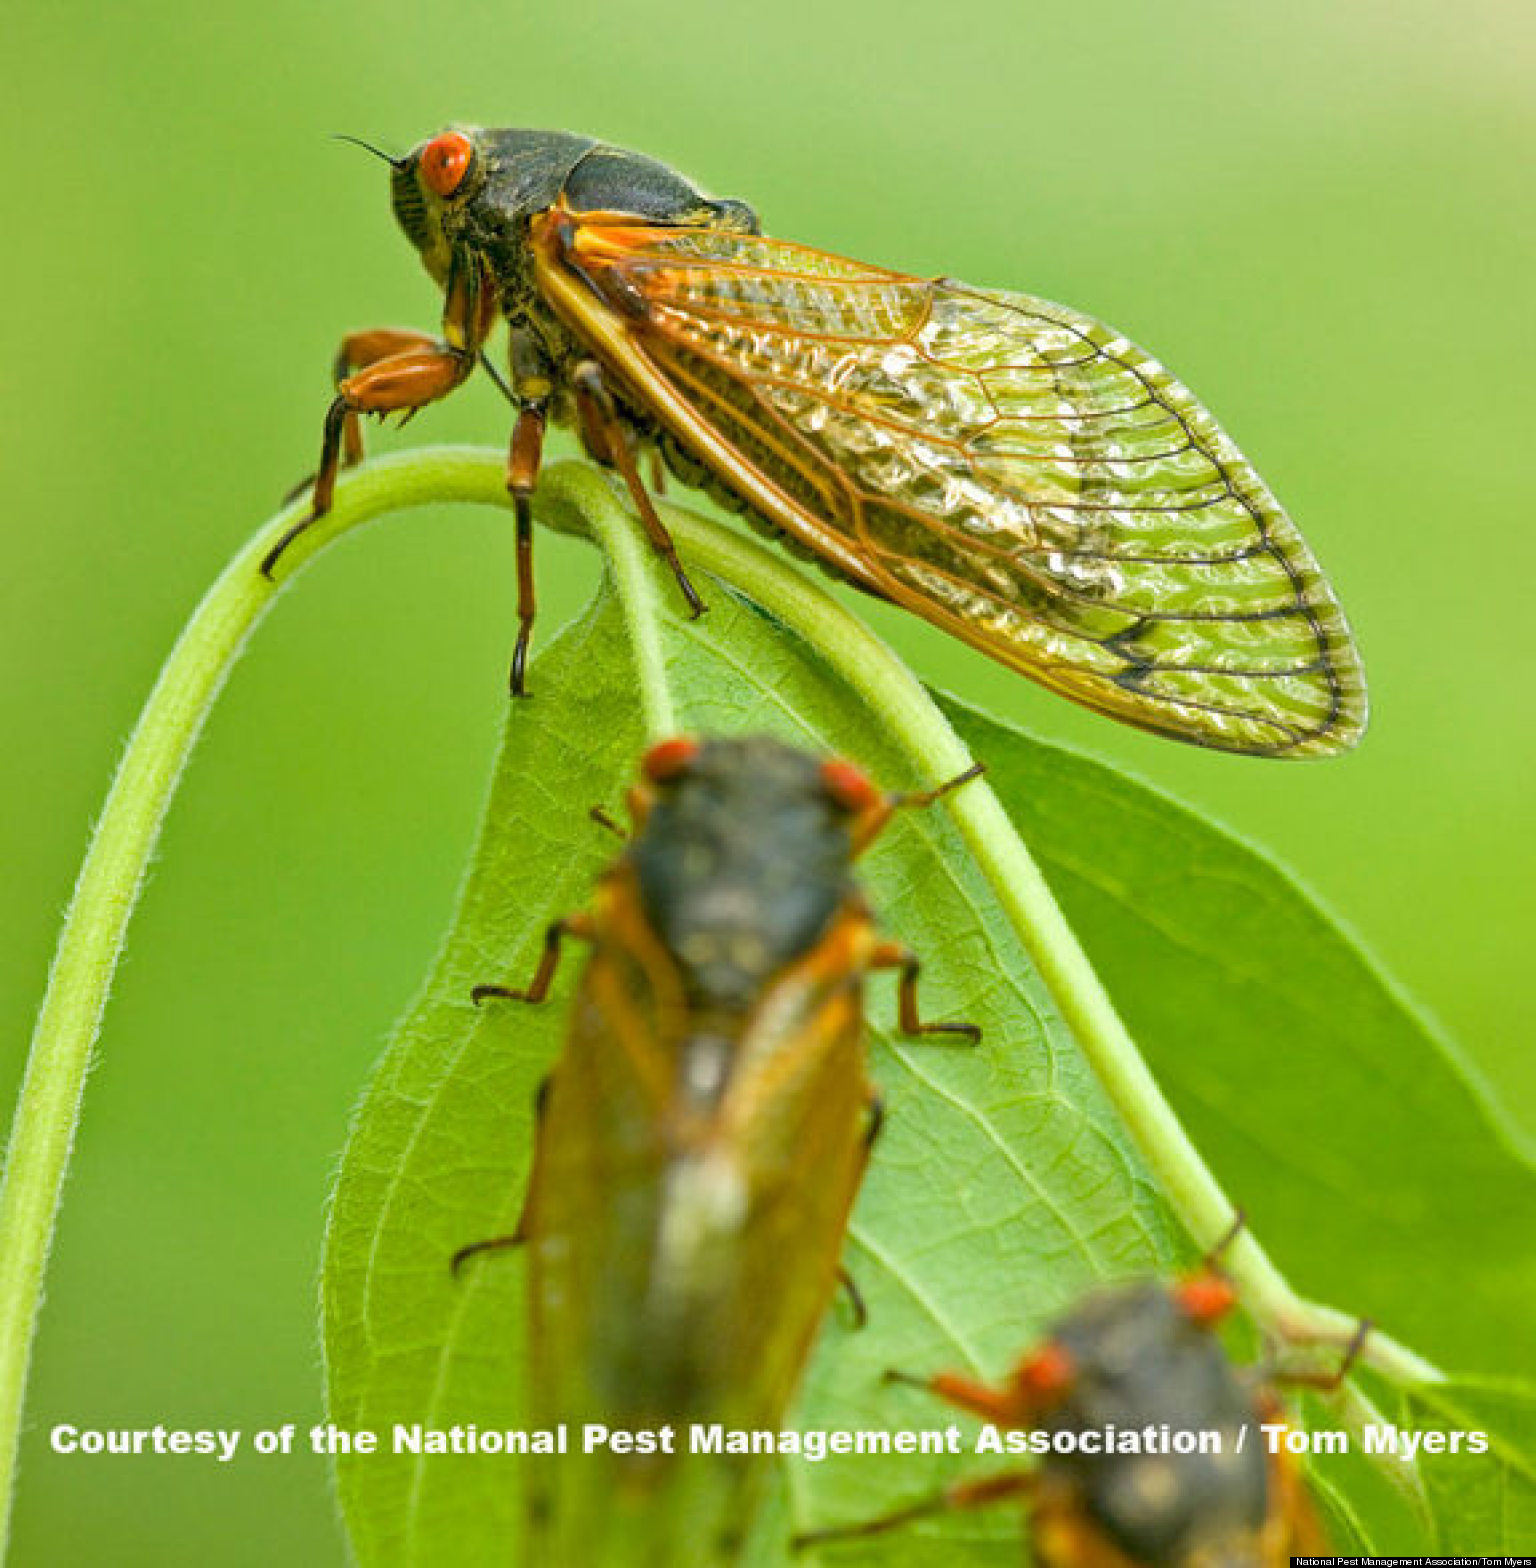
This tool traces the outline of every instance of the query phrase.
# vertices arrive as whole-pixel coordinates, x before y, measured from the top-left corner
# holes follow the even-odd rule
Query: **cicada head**
[[[477,251],[504,286],[520,282],[529,219],[559,204],[573,214],[601,213],[610,222],[716,228],[756,234],[757,218],[743,202],[711,198],[682,175],[655,160],[574,134],[526,129],[453,126],[426,140],[393,165],[392,198],[396,219],[436,280],[443,285],[455,250]]]
[[[447,220],[450,210],[462,210],[471,191],[480,180],[477,138],[484,134],[472,127],[453,127],[416,146],[409,154],[393,163],[391,197],[395,217],[405,235],[419,251],[429,272],[442,285],[446,280],[453,250]]]
[[[851,872],[858,822],[878,794],[850,764],[831,764],[766,736],[664,740],[646,755],[639,798],[638,829],[630,851],[647,917],[677,962],[695,999],[728,1008],[747,1005],[768,978],[812,948],[853,892]]]

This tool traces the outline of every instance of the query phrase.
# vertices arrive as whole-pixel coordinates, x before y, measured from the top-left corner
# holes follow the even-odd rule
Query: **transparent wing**
[[[1291,756],[1336,753],[1357,741],[1367,717],[1363,674],[1344,618],[1312,554],[1267,487],[1195,398],[1156,361],[1092,318],[1029,296],[905,276],[769,239],[723,232],[594,226],[554,213],[536,240],[541,285],[560,314],[620,376],[627,392],[737,502],[814,550],[829,565],[1078,702],[1138,726],[1224,750]]]

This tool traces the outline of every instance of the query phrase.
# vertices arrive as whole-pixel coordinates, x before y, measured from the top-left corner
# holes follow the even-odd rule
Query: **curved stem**
[[[1194,1146],[1144,1061],[1032,857],[984,778],[947,800],[972,854],[997,894],[1058,1007],[1177,1214],[1199,1246],[1212,1247],[1229,1233],[1236,1208]],[[863,622],[840,606],[812,577],[742,532],[672,506],[659,511],[688,559],[738,589],[807,641],[872,708],[930,784],[955,776],[974,760],[914,676]],[[1263,1326],[1290,1343],[1346,1343],[1356,1328],[1355,1318],[1299,1297],[1250,1231],[1243,1231],[1223,1253],[1223,1266],[1241,1284],[1245,1306]],[[609,507],[627,516],[609,488],[594,489],[592,471],[563,466],[548,473],[540,494],[552,508],[577,507],[594,523]],[[1442,1380],[1440,1369],[1383,1334],[1372,1333],[1360,1359],[1397,1379],[1424,1382]]]
[[[615,584],[634,655],[646,730],[651,739],[664,738],[676,732],[678,722],[667,675],[660,628],[664,609],[664,594],[672,585],[660,582],[654,567],[654,551],[633,513],[623,506],[602,473],[587,464],[569,463],[545,471],[535,505],[541,521],[559,530],[588,536],[601,548]]]
[[[126,931],[170,801],[208,713],[240,651],[278,592],[257,570],[261,559],[300,512],[294,507],[270,521],[230,564],[197,608],[160,674],[122,758],[90,843],[62,929],[30,1050],[0,1185],[0,1560],[4,1556],[29,1361],[44,1276],[90,1057]],[[383,513],[441,501],[507,504],[500,460],[490,461],[484,453],[437,450],[384,459],[349,477],[338,489],[334,511],[298,539],[279,569],[283,581],[335,538]]]

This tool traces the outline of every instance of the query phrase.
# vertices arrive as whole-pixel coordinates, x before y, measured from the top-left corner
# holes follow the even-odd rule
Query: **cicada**
[[[764,1460],[687,1451],[692,1422],[755,1430],[778,1429],[837,1283],[843,1236],[881,1114],[865,1068],[863,980],[872,970],[897,969],[902,1030],[976,1039],[973,1025],[920,1020],[915,956],[879,936],[850,867],[902,798],[882,796],[852,764],[821,760],[766,738],[664,741],[648,753],[630,806],[636,829],[586,911],[554,923],[528,988],[479,987],[477,1001],[491,995],[537,1003],[547,997],[566,937],[590,943],[562,1052],[541,1094],[533,1171],[517,1236],[466,1249],[466,1254],[517,1241],[529,1250],[531,1424],[580,1432],[593,1423],[624,1434],[674,1432],[674,1452],[572,1454],[551,1468],[531,1496],[529,1561],[545,1563],[729,1563],[741,1548],[764,1472]]]
[[[941,1495],[883,1518],[802,1536],[801,1545],[870,1536],[945,1510],[983,1507],[1012,1499],[1026,1503],[1031,1560],[1042,1568],[1281,1568],[1296,1556],[1330,1552],[1295,1458],[1271,1453],[1258,1427],[1285,1419],[1271,1382],[1233,1364],[1213,1330],[1237,1299],[1230,1280],[1210,1266],[1172,1285],[1152,1278],[1098,1290],[1064,1315],[999,1388],[956,1373],[921,1379],[893,1372],[891,1380],[914,1383],[989,1423],[1029,1439],[1012,1445],[1042,1456],[1036,1466],[957,1484]],[[1330,1373],[1292,1372],[1286,1380],[1331,1388],[1341,1381],[1365,1337],[1362,1325],[1339,1367]],[[1121,1449],[1125,1437],[1139,1441],[1140,1452]]]
[[[520,693],[535,610],[531,503],[548,421],[575,424],[591,457],[616,469],[694,612],[702,608],[642,479],[641,450],[657,451],[673,473],[867,592],[903,607],[1049,688],[1130,725],[1209,747],[1272,757],[1322,756],[1351,747],[1366,724],[1365,680],[1346,621],[1312,554],[1268,488],[1195,397],[1158,362],[1091,317],[1027,295],[904,274],[765,236],[747,204],[714,198],[662,163],[579,135],[456,126],[391,161],[394,214],[446,297],[440,337],[388,328],[351,334],[341,348],[309,520],[328,510],[339,465],[361,456],[360,415],[409,414],[453,390],[473,372],[498,321],[509,324],[510,392],[518,408],[506,475],[516,511],[520,625],[512,685]]]

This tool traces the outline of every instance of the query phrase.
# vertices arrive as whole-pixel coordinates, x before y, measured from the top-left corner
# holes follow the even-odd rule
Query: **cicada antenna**
[[[396,158],[366,140],[344,133],[334,133],[332,139],[358,146],[391,165],[395,170],[405,166],[408,160],[404,157]]]

